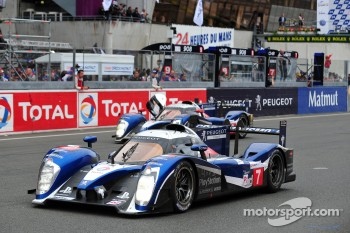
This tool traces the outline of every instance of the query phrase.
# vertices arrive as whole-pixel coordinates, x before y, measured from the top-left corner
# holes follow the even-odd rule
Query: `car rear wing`
[[[243,127],[243,123],[240,121],[238,121],[237,126],[231,126],[229,130],[235,132],[235,143],[234,154],[238,154],[238,149],[239,133],[261,134],[272,135],[278,135],[279,137],[279,144],[284,147],[286,147],[286,132],[287,122],[287,120],[280,121],[279,128],[271,128],[251,127]]]

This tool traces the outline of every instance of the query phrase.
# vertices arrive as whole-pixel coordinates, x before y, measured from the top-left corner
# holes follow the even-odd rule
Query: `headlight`
[[[60,167],[56,164],[53,162],[51,158],[47,158],[43,163],[39,174],[38,184],[36,194],[38,195],[46,193],[51,187],[55,180],[60,170]]]
[[[177,124],[181,125],[182,123],[180,119],[176,119],[172,121],[172,124]]]
[[[122,137],[124,134],[128,126],[128,122],[122,119],[121,119],[118,124],[116,130],[116,137]]]
[[[139,179],[137,187],[135,199],[137,204],[141,206],[146,206],[149,202],[152,196],[155,186],[155,179],[154,172],[152,175],[151,168],[149,167],[147,167],[144,171]]]

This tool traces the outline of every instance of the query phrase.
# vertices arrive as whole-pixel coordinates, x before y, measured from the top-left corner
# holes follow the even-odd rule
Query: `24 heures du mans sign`
[[[350,36],[328,35],[326,36],[319,36],[321,35],[313,36],[294,35],[292,36],[284,36],[278,35],[280,36],[275,35],[277,36],[271,36],[265,37],[268,42],[292,42],[317,43],[350,43]]]

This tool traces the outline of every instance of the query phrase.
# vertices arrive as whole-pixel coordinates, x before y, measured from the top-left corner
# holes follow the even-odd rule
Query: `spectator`
[[[78,70],[77,75],[75,77],[75,86],[77,90],[85,90],[89,89],[89,87],[84,85],[84,70]]]
[[[303,27],[304,25],[304,18],[301,13],[300,15],[299,13],[299,19],[298,23],[299,27]]]
[[[140,21],[141,23],[145,23],[148,22],[147,18],[148,14],[144,8],[140,14]]]
[[[125,15],[128,19],[129,20],[133,19],[132,18],[133,12],[131,6],[129,6],[126,11],[126,14]]]
[[[180,77],[179,81],[183,82],[181,81],[187,81],[187,77],[185,73],[182,73],[180,76]]]
[[[291,63],[289,59],[285,54],[283,50],[280,50],[279,55],[279,57],[282,57],[279,59],[279,63],[281,74],[281,79],[279,80],[283,81],[281,80],[285,81],[287,79],[288,73],[288,69],[287,62],[288,60],[288,65],[292,64]]]
[[[152,81],[151,72],[150,68],[149,70],[148,68],[146,71],[146,81],[150,81],[148,82]]]
[[[110,18],[110,14],[112,9],[112,1],[108,1],[104,0],[102,2],[102,9],[104,14],[104,18],[107,20],[111,19]]]
[[[140,77],[140,74],[138,70],[135,70],[133,73],[132,77],[131,77],[130,81],[142,81]]]
[[[4,73],[4,71],[1,67],[0,69],[0,81],[8,81],[8,79],[6,77]]]
[[[140,22],[141,16],[138,10],[138,6],[137,8],[136,6],[132,14],[133,20],[135,22]]]
[[[175,71],[173,70],[172,69],[169,75],[169,81],[179,81],[178,77],[176,75]]]
[[[286,18],[283,12],[282,14],[279,18],[279,26],[283,26],[281,27],[285,26],[286,22]]]
[[[32,69],[31,68],[27,68],[25,71],[25,76],[24,74],[25,80],[26,81],[36,81],[37,79]]]
[[[42,77],[41,78],[42,81],[49,81],[49,77],[46,70],[45,72],[44,70],[44,73]]]
[[[169,74],[167,74],[164,72],[162,73],[161,74],[161,80],[164,81],[170,81],[169,76]]]
[[[157,69],[153,69],[151,73],[152,86],[157,92],[159,89],[163,89],[162,88],[159,84],[160,79],[159,81],[158,71]]]

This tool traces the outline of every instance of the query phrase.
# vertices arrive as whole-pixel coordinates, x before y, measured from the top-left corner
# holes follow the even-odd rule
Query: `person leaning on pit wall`
[[[158,74],[159,73],[158,69],[153,69],[151,73],[151,78],[152,86],[157,92],[160,88],[161,91],[162,87],[159,84],[159,80],[160,82]]]
[[[79,70],[78,69],[77,74],[75,77],[75,88],[78,90],[86,90],[90,88],[88,86],[84,86],[84,70]]]

